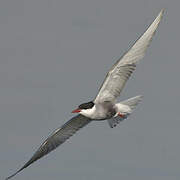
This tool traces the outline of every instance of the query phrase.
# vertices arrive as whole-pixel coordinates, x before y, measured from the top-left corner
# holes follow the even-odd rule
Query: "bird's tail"
[[[139,95],[128,99],[124,101],[121,101],[120,103],[128,106],[132,109],[130,110],[134,110],[139,103],[140,102],[142,101],[143,96],[141,95]]]
[[[118,123],[119,124],[122,120],[123,121],[128,118],[128,117],[139,103],[142,100],[143,96],[141,95],[137,96],[136,96],[126,100],[125,101],[121,101],[119,104],[128,106],[128,109],[123,113],[124,117],[121,117],[117,116],[113,118],[109,119],[108,118],[108,123],[111,128],[116,127]]]

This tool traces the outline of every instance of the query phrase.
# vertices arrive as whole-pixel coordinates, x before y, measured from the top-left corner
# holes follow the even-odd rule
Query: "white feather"
[[[101,103],[105,101],[108,101],[115,102],[116,99],[120,94],[127,81],[131,75],[132,73],[136,68],[136,63],[143,58],[147,49],[148,45],[149,45],[156,30],[161,20],[163,13],[164,10],[161,10],[159,14],[153,22],[146,31],[124,55],[117,61],[108,73],[102,85],[98,94],[95,99],[94,103]]]

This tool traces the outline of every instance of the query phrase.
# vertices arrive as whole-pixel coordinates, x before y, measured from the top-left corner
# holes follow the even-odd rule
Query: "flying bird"
[[[136,68],[137,63],[144,57],[146,50],[149,45],[156,30],[161,20],[164,10],[162,9],[156,18],[148,28],[142,35],[133,45],[112,67],[107,74],[105,79],[95,99],[89,102],[79,105],[77,109],[73,110],[72,113],[78,113],[78,115],[74,117],[52,133],[43,143],[28,162],[21,168],[16,172],[10,176],[5,179],[7,180],[11,178],[21,171],[26,168],[34,162],[52,151],[67,140],[81,128],[87,125],[92,121],[103,120],[107,120],[111,128],[115,127],[118,124],[129,116],[137,105],[142,99],[141,95],[117,103],[117,99],[119,96],[127,81],[133,72]]]

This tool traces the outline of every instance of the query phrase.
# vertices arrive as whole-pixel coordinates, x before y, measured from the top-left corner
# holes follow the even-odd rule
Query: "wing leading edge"
[[[134,44],[119,60],[115,63],[108,73],[99,91],[99,92],[94,101],[96,103],[101,103],[105,101],[110,101],[112,102],[116,100],[116,99],[120,94],[127,81],[133,72],[136,68],[136,66],[137,62],[143,58],[147,49],[158,26],[162,18],[164,10],[162,9],[156,18],[153,22],[145,32]]]
[[[62,126],[53,132],[52,135],[49,136],[39,148],[28,162],[20,169],[16,172],[10,176],[5,179],[7,180],[11,178],[30,165],[42,157],[49,153],[55,149],[63,143],[73,135],[81,128],[85,126],[92,121],[88,118],[82,115],[77,115],[71,119],[66,123]]]

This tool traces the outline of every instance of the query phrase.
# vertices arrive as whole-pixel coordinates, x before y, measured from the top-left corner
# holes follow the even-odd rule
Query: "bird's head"
[[[73,113],[78,113],[84,115],[89,114],[92,109],[94,106],[94,102],[90,101],[91,102],[84,103],[78,106],[79,107],[71,112]]]

